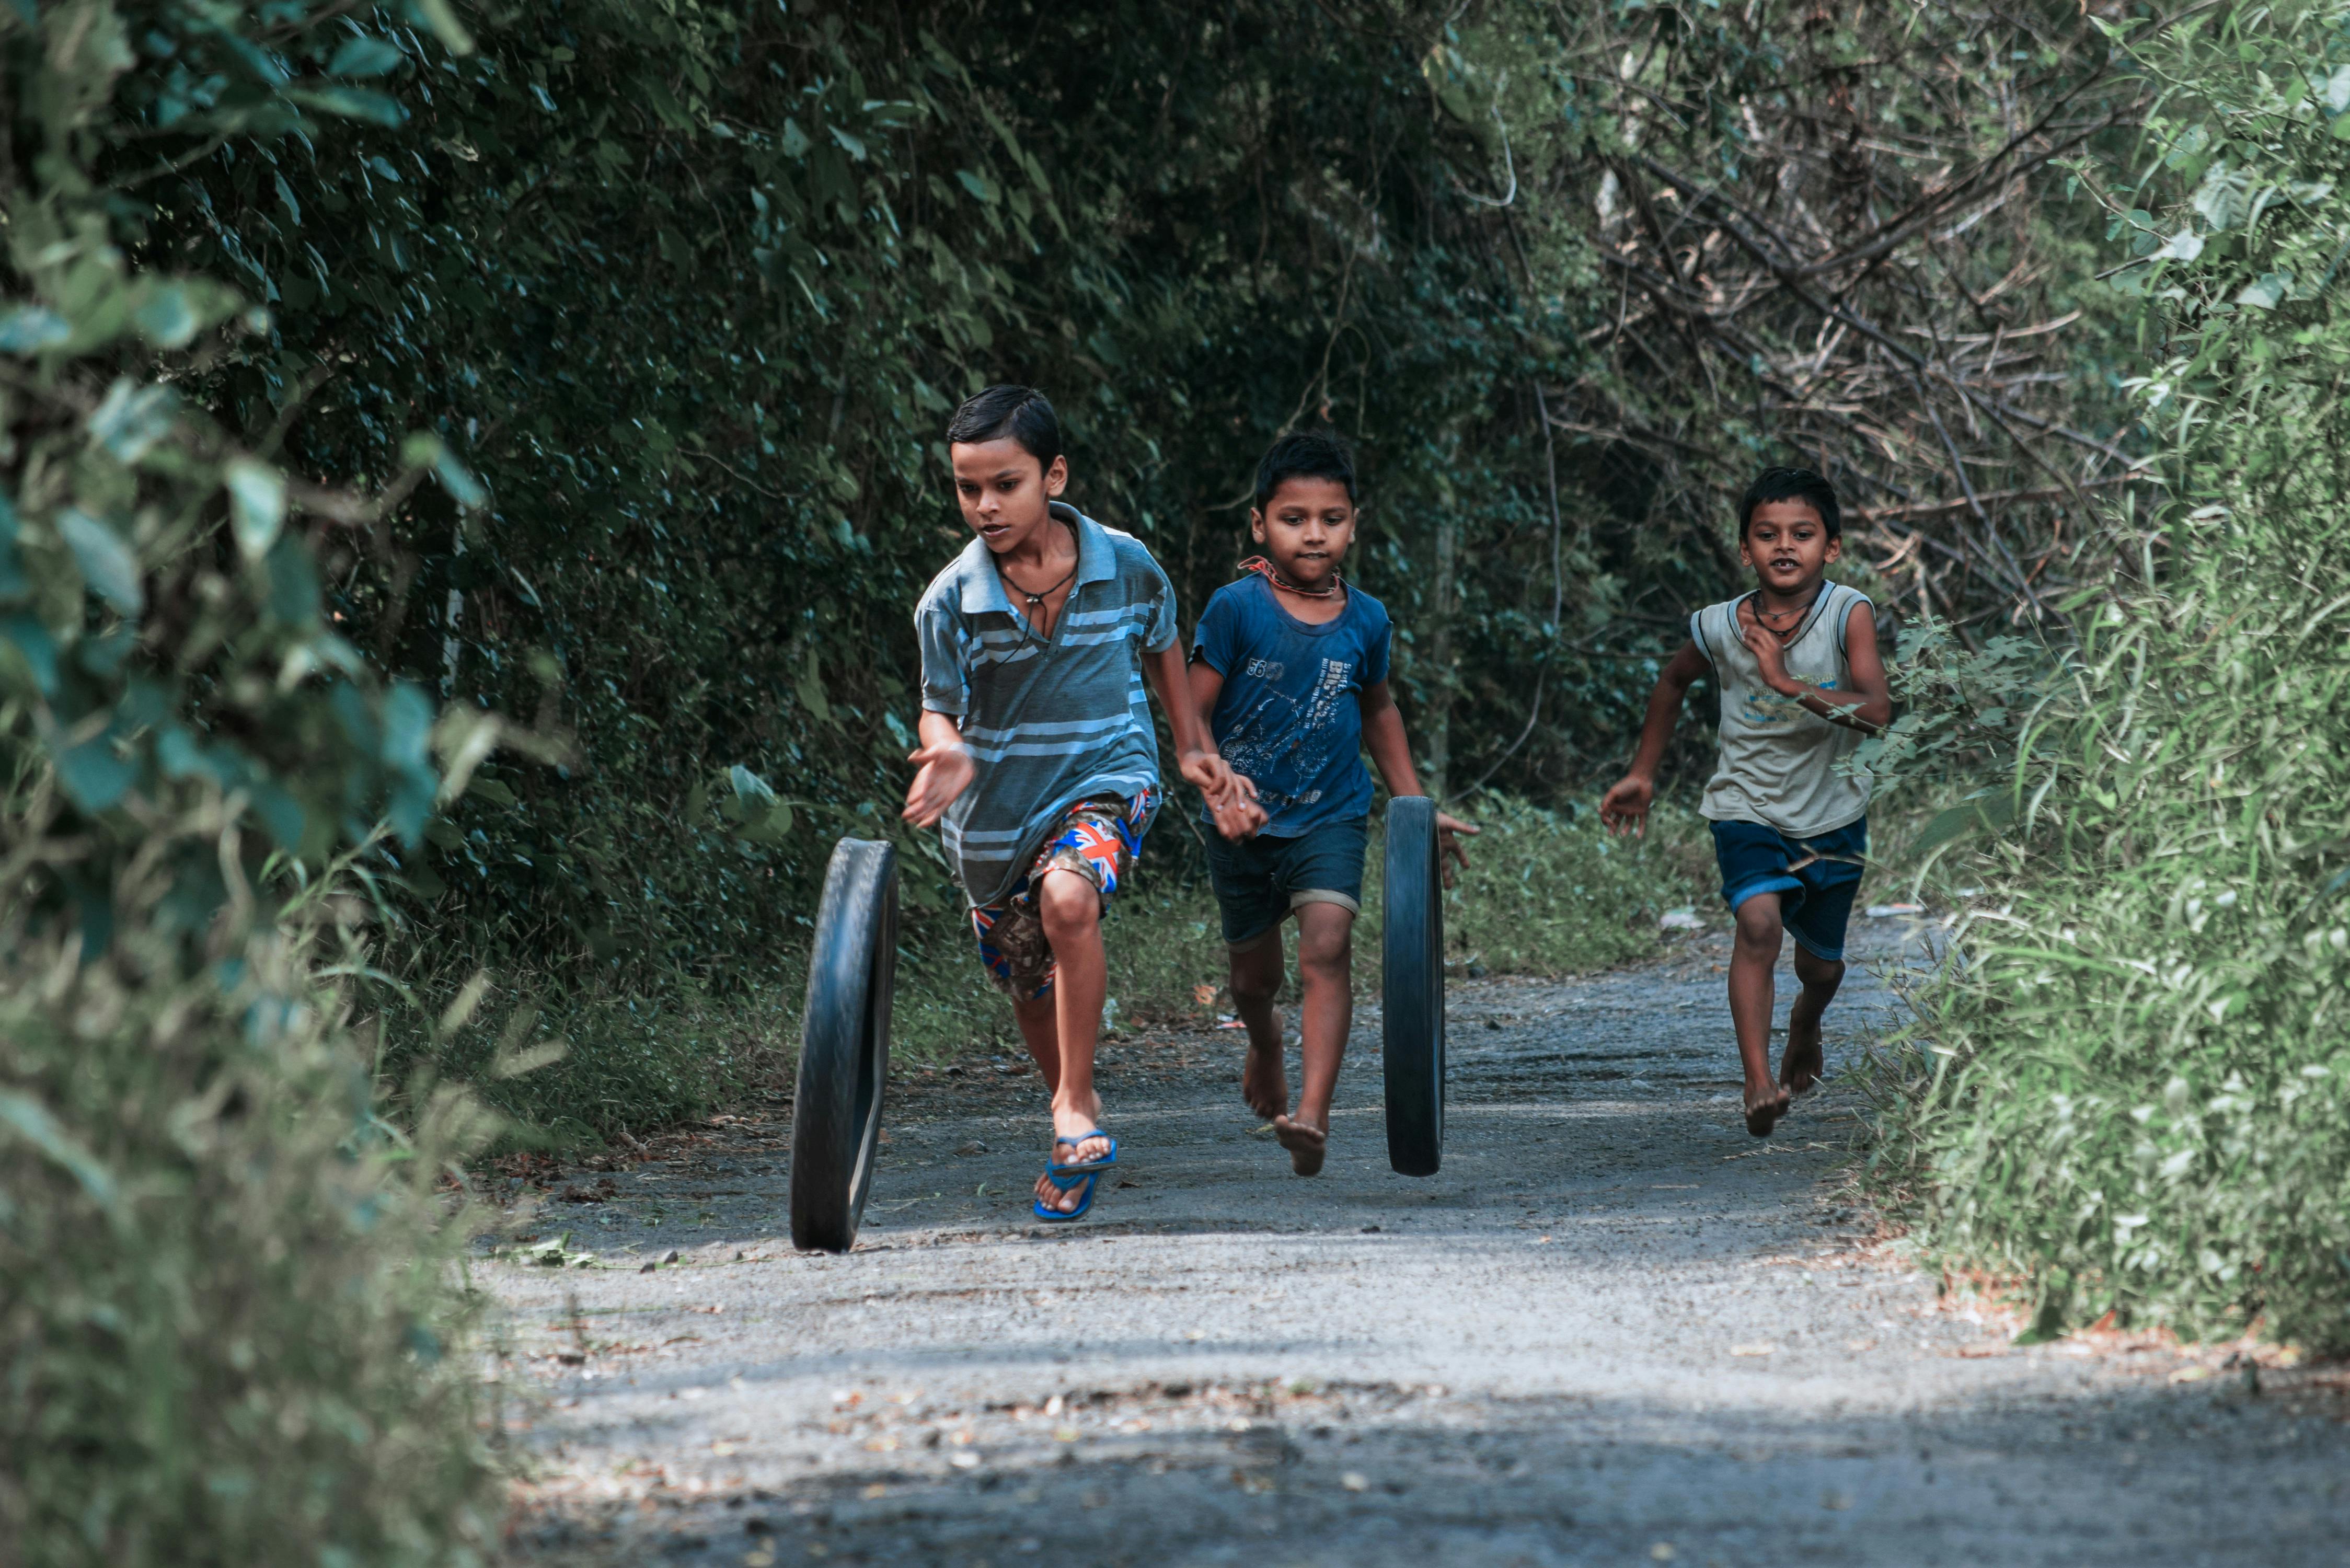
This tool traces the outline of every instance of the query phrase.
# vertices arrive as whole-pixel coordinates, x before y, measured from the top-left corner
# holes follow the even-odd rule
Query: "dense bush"
[[[1892,1075],[1877,1171],[1943,1257],[2030,1279],[2047,1328],[2106,1314],[2203,1334],[2261,1327],[2334,1350],[2350,1342],[2350,419],[2341,394],[2350,348],[2338,280],[2350,208],[2350,14],[2333,5],[2214,8],[2169,28],[2120,33],[2163,98],[2138,160],[2080,171],[2129,248],[2116,282],[2139,301],[2154,369],[2137,383],[2168,494],[2120,521],[2112,540],[2115,582],[2073,600],[2077,638],[2050,660],[2013,640],[1970,659],[1939,638],[1913,651],[1908,680],[1927,702],[1899,742],[1913,771],[1966,753],[2012,759],[2005,774],[1927,834],[1991,890],[1962,923]]]
[[[117,99],[138,35],[105,3],[0,9],[0,113],[5,113],[5,297],[0,297],[0,1559],[38,1564],[451,1563],[484,1559],[495,1505],[451,1259],[465,1231],[433,1189],[484,1131],[461,1095],[421,1092],[404,1131],[378,1116],[371,1034],[352,1018],[374,919],[377,849],[415,843],[434,804],[495,733],[477,714],[442,724],[423,691],[378,676],[321,607],[319,514],[370,520],[373,500],[311,487],[192,408],[186,390],[225,358],[255,352],[269,318],[220,279],[130,260],[114,240],[121,192],[92,178],[92,161],[121,133]],[[363,99],[216,88],[183,111],[183,134],[298,139]],[[473,484],[428,434],[403,444],[404,486],[440,473],[460,498]]]

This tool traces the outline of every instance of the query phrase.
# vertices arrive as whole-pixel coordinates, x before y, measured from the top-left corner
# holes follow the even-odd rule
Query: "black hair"
[[[1255,481],[1255,508],[1263,512],[1282,483],[1292,478],[1319,478],[1343,483],[1351,502],[1357,498],[1356,473],[1352,457],[1344,443],[1331,434],[1296,431],[1277,439],[1260,462]]]
[[[946,437],[949,443],[982,443],[1008,437],[1038,461],[1040,471],[1048,471],[1064,452],[1061,427],[1050,401],[1038,390],[1020,385],[996,383],[966,399],[949,421]]]
[[[1744,541],[1754,512],[1762,504],[1781,501],[1799,501],[1810,504],[1817,513],[1828,539],[1841,538],[1840,505],[1830,482],[1811,470],[1793,467],[1771,467],[1760,473],[1749,487],[1741,502],[1738,539]]]

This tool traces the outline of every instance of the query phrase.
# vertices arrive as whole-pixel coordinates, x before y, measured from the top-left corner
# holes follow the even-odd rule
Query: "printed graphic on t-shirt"
[[[1259,783],[1261,803],[1270,814],[1287,805],[1315,805],[1326,793],[1319,787],[1308,787],[1290,794],[1265,788],[1266,779],[1319,780],[1326,769],[1336,742],[1358,743],[1359,725],[1342,726],[1338,722],[1342,703],[1353,704],[1353,660],[1321,659],[1319,675],[1306,701],[1302,704],[1280,690],[1266,691],[1219,746],[1234,771]],[[1252,675],[1259,674],[1256,666],[1266,663],[1274,673],[1260,677],[1268,680],[1279,680],[1284,668],[1280,661],[1250,660]]]
[[[1742,694],[1741,717],[1748,727],[1757,729],[1785,729],[1797,723],[1807,712],[1799,697],[1790,698],[1763,687],[1746,688]],[[1828,680],[1811,683],[1816,690],[1828,692],[1838,689],[1836,680]]]

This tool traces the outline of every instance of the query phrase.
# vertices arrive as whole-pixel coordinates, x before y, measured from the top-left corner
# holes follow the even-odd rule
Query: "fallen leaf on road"
[[[2169,1375],[2168,1381],[2173,1384],[2181,1384],[2201,1380],[2212,1376],[2210,1368],[2199,1366],[2190,1366],[2175,1370]]]
[[[1346,1472],[1341,1479],[1342,1488],[1347,1491],[1359,1492],[1367,1490],[1369,1483],[1367,1477],[1358,1472]]]
[[[1730,1352],[1733,1356],[1751,1357],[1767,1356],[1774,1354],[1779,1347],[1775,1344],[1760,1343],[1732,1345]]]

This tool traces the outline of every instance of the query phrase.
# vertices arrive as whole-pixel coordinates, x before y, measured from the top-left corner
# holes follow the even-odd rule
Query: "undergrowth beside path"
[[[1877,1072],[1883,1105],[1873,1176],[1934,1255],[2028,1282],[2043,1334],[2105,1315],[2206,1336],[2257,1330],[2333,1352],[2350,1347],[2350,330],[2336,282],[2350,233],[2350,11],[2331,5],[2220,8],[2143,42],[2137,58],[2167,100],[2147,126],[2147,186],[2104,191],[2157,365],[2138,386],[2168,498],[2117,522],[2110,545],[2116,580],[2071,599],[2073,640],[2050,655],[2009,638],[1969,655],[1939,632],[1912,645],[1904,677],[1918,706],[1890,754],[1916,772],[1968,753],[2005,759],[1926,839],[1947,870],[1990,890],[1954,931],[1949,959]]]

